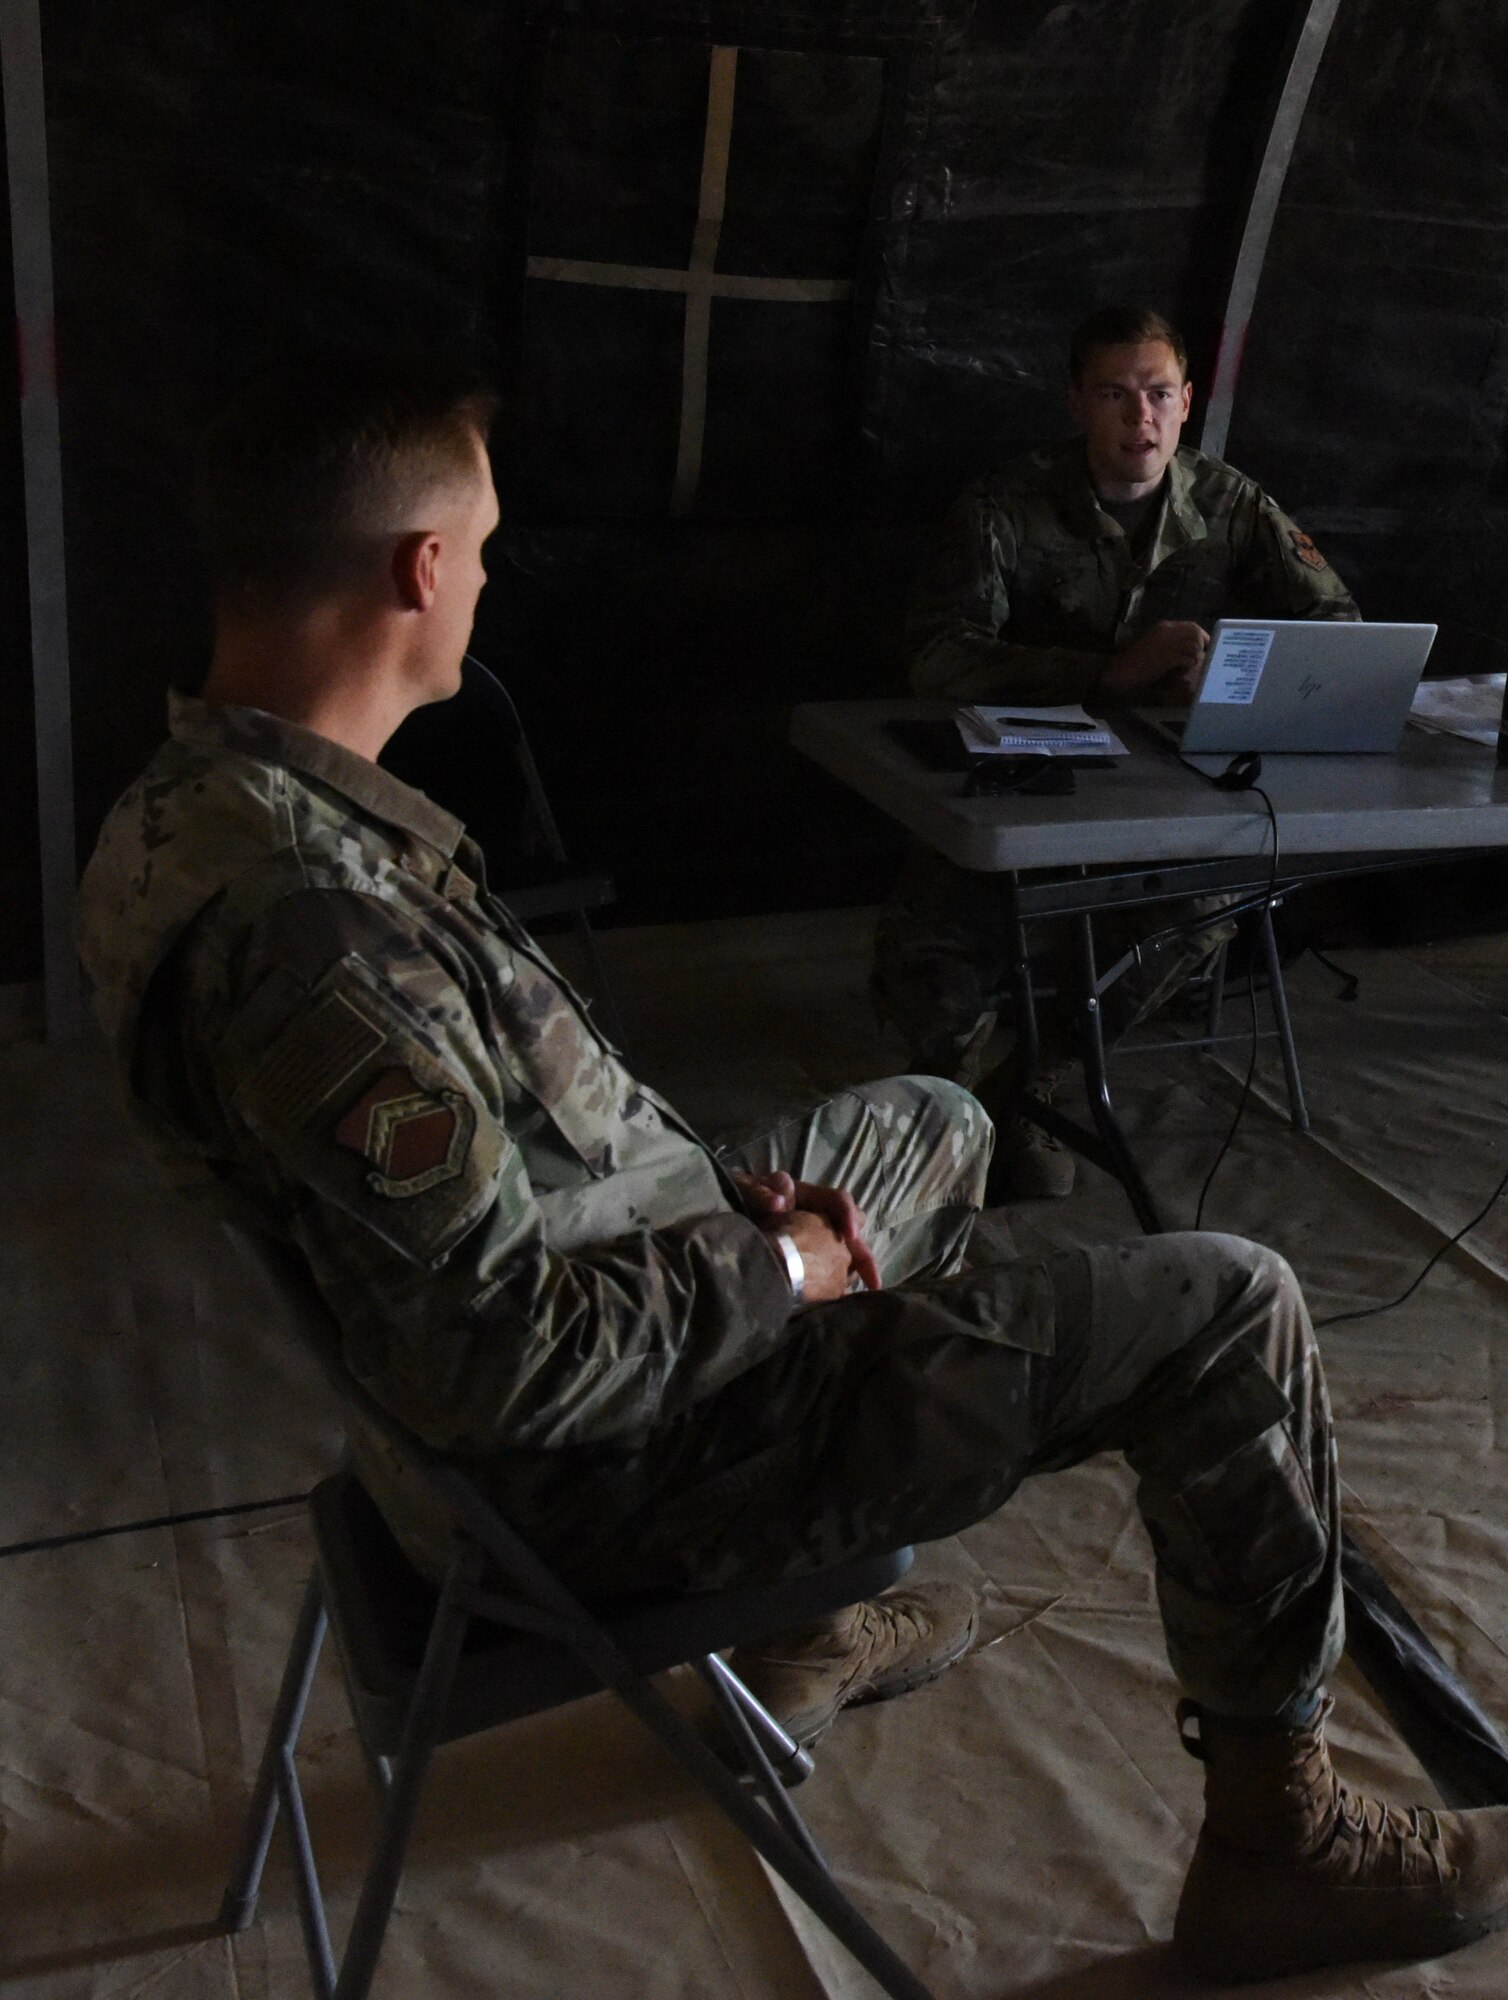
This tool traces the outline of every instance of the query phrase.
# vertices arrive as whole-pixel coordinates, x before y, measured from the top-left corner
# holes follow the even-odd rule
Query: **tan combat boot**
[[[977,1631],[977,1607],[972,1593],[961,1586],[939,1582],[893,1592],[845,1609],[813,1624],[734,1650],[729,1664],[748,1689],[800,1744],[811,1744],[826,1731],[842,1707],[892,1698],[934,1680],[966,1653]]]
[[[1174,1947],[1194,1972],[1223,1984],[1260,1980],[1347,1961],[1430,1959],[1479,1938],[1508,1919],[1508,1806],[1457,1813],[1394,1807],[1349,1791],[1333,1774],[1323,1728],[1333,1704],[1327,1697],[1309,1726],[1259,1730],[1231,1725],[1185,1701],[1179,1705],[1180,1726],[1197,1717],[1199,1738],[1184,1744],[1206,1764],[1206,1817],[1181,1897],[1174,1930]]]

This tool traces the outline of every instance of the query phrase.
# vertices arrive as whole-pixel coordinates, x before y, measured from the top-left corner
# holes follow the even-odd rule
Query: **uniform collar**
[[[1152,546],[1154,562],[1162,560],[1172,549],[1207,537],[1207,526],[1193,498],[1196,453],[1181,447],[1170,462]],[[1075,438],[1065,445],[1052,468],[1051,481],[1070,523],[1088,539],[1120,539],[1120,530],[1099,503],[1090,474],[1082,438]]]
[[[213,704],[172,691],[169,695],[169,728],[174,740],[199,748],[228,751],[286,768],[338,792],[365,813],[423,841],[451,860],[464,834],[464,823],[425,796],[366,758],[310,730],[263,711],[230,704]]]
[[[1057,454],[1050,472],[1050,482],[1070,527],[1079,535],[1088,540],[1115,539],[1119,534],[1117,527],[1099,506],[1088,466],[1083,439],[1076,437],[1067,442]]]
[[[1193,491],[1198,454],[1184,446],[1175,453],[1168,470],[1168,487],[1164,513],[1163,538],[1188,542],[1204,539],[1208,533],[1206,523],[1195,501]],[[1176,531],[1170,528],[1176,522]]]

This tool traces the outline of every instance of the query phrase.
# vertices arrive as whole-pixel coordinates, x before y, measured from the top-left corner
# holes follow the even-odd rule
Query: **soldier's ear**
[[[437,587],[440,549],[440,537],[432,531],[409,532],[397,540],[390,561],[390,578],[399,608],[406,611],[427,611],[433,603]]]

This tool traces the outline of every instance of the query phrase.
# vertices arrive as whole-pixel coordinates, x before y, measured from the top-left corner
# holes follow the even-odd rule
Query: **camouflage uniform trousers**
[[[800,1310],[781,1349],[687,1412],[632,1441],[514,1458],[490,1467],[518,1521],[591,1597],[644,1588],[709,1588],[780,1576],[957,1532],[996,1511],[1023,1480],[1117,1448],[1138,1475],[1138,1504],[1150,1535],[1170,1659],[1185,1689],[1218,1712],[1273,1715],[1320,1684],[1342,1650],[1338,1478],[1323,1374],[1300,1289],[1279,1256],[1235,1237],[1196,1233],[1137,1240],[960,1272],[959,1264],[981,1195],[992,1132],[969,1094],[937,1079],[910,1077],[850,1091],[744,1148],[729,1163],[847,1186],[864,1208],[887,1288]]]
[[[911,1065],[975,1085],[988,1029],[997,1016],[1009,1022],[1013,1014],[1009,975],[1007,890],[1003,878],[959,868],[931,850],[914,847],[878,924],[871,987],[876,1013],[904,1035]],[[1097,962],[1102,972],[1143,940],[1157,938],[1103,996],[1106,1037],[1117,1037],[1156,1013],[1235,936],[1235,920],[1220,916],[1235,898],[1203,895],[1132,911],[1108,911],[1094,920]],[[1039,1016],[1044,1049],[1050,1060],[1068,1056],[1077,1046],[1073,996],[1078,988],[1065,925],[1028,929],[1038,968],[1051,971],[1058,994]]]

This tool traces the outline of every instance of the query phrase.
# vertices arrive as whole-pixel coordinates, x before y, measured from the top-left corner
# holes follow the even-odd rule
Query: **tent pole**
[[[0,44],[15,287],[34,711],[46,1032],[50,1040],[64,1040],[79,1034],[83,1021],[82,994],[72,939],[72,919],[77,877],[71,701],[65,578],[63,506],[47,144],[39,0],[0,0]]]
[[[1302,0],[1249,198],[1227,290],[1213,375],[1199,439],[1199,450],[1219,458],[1225,451],[1246,338],[1279,201],[1314,80],[1341,0]]]

